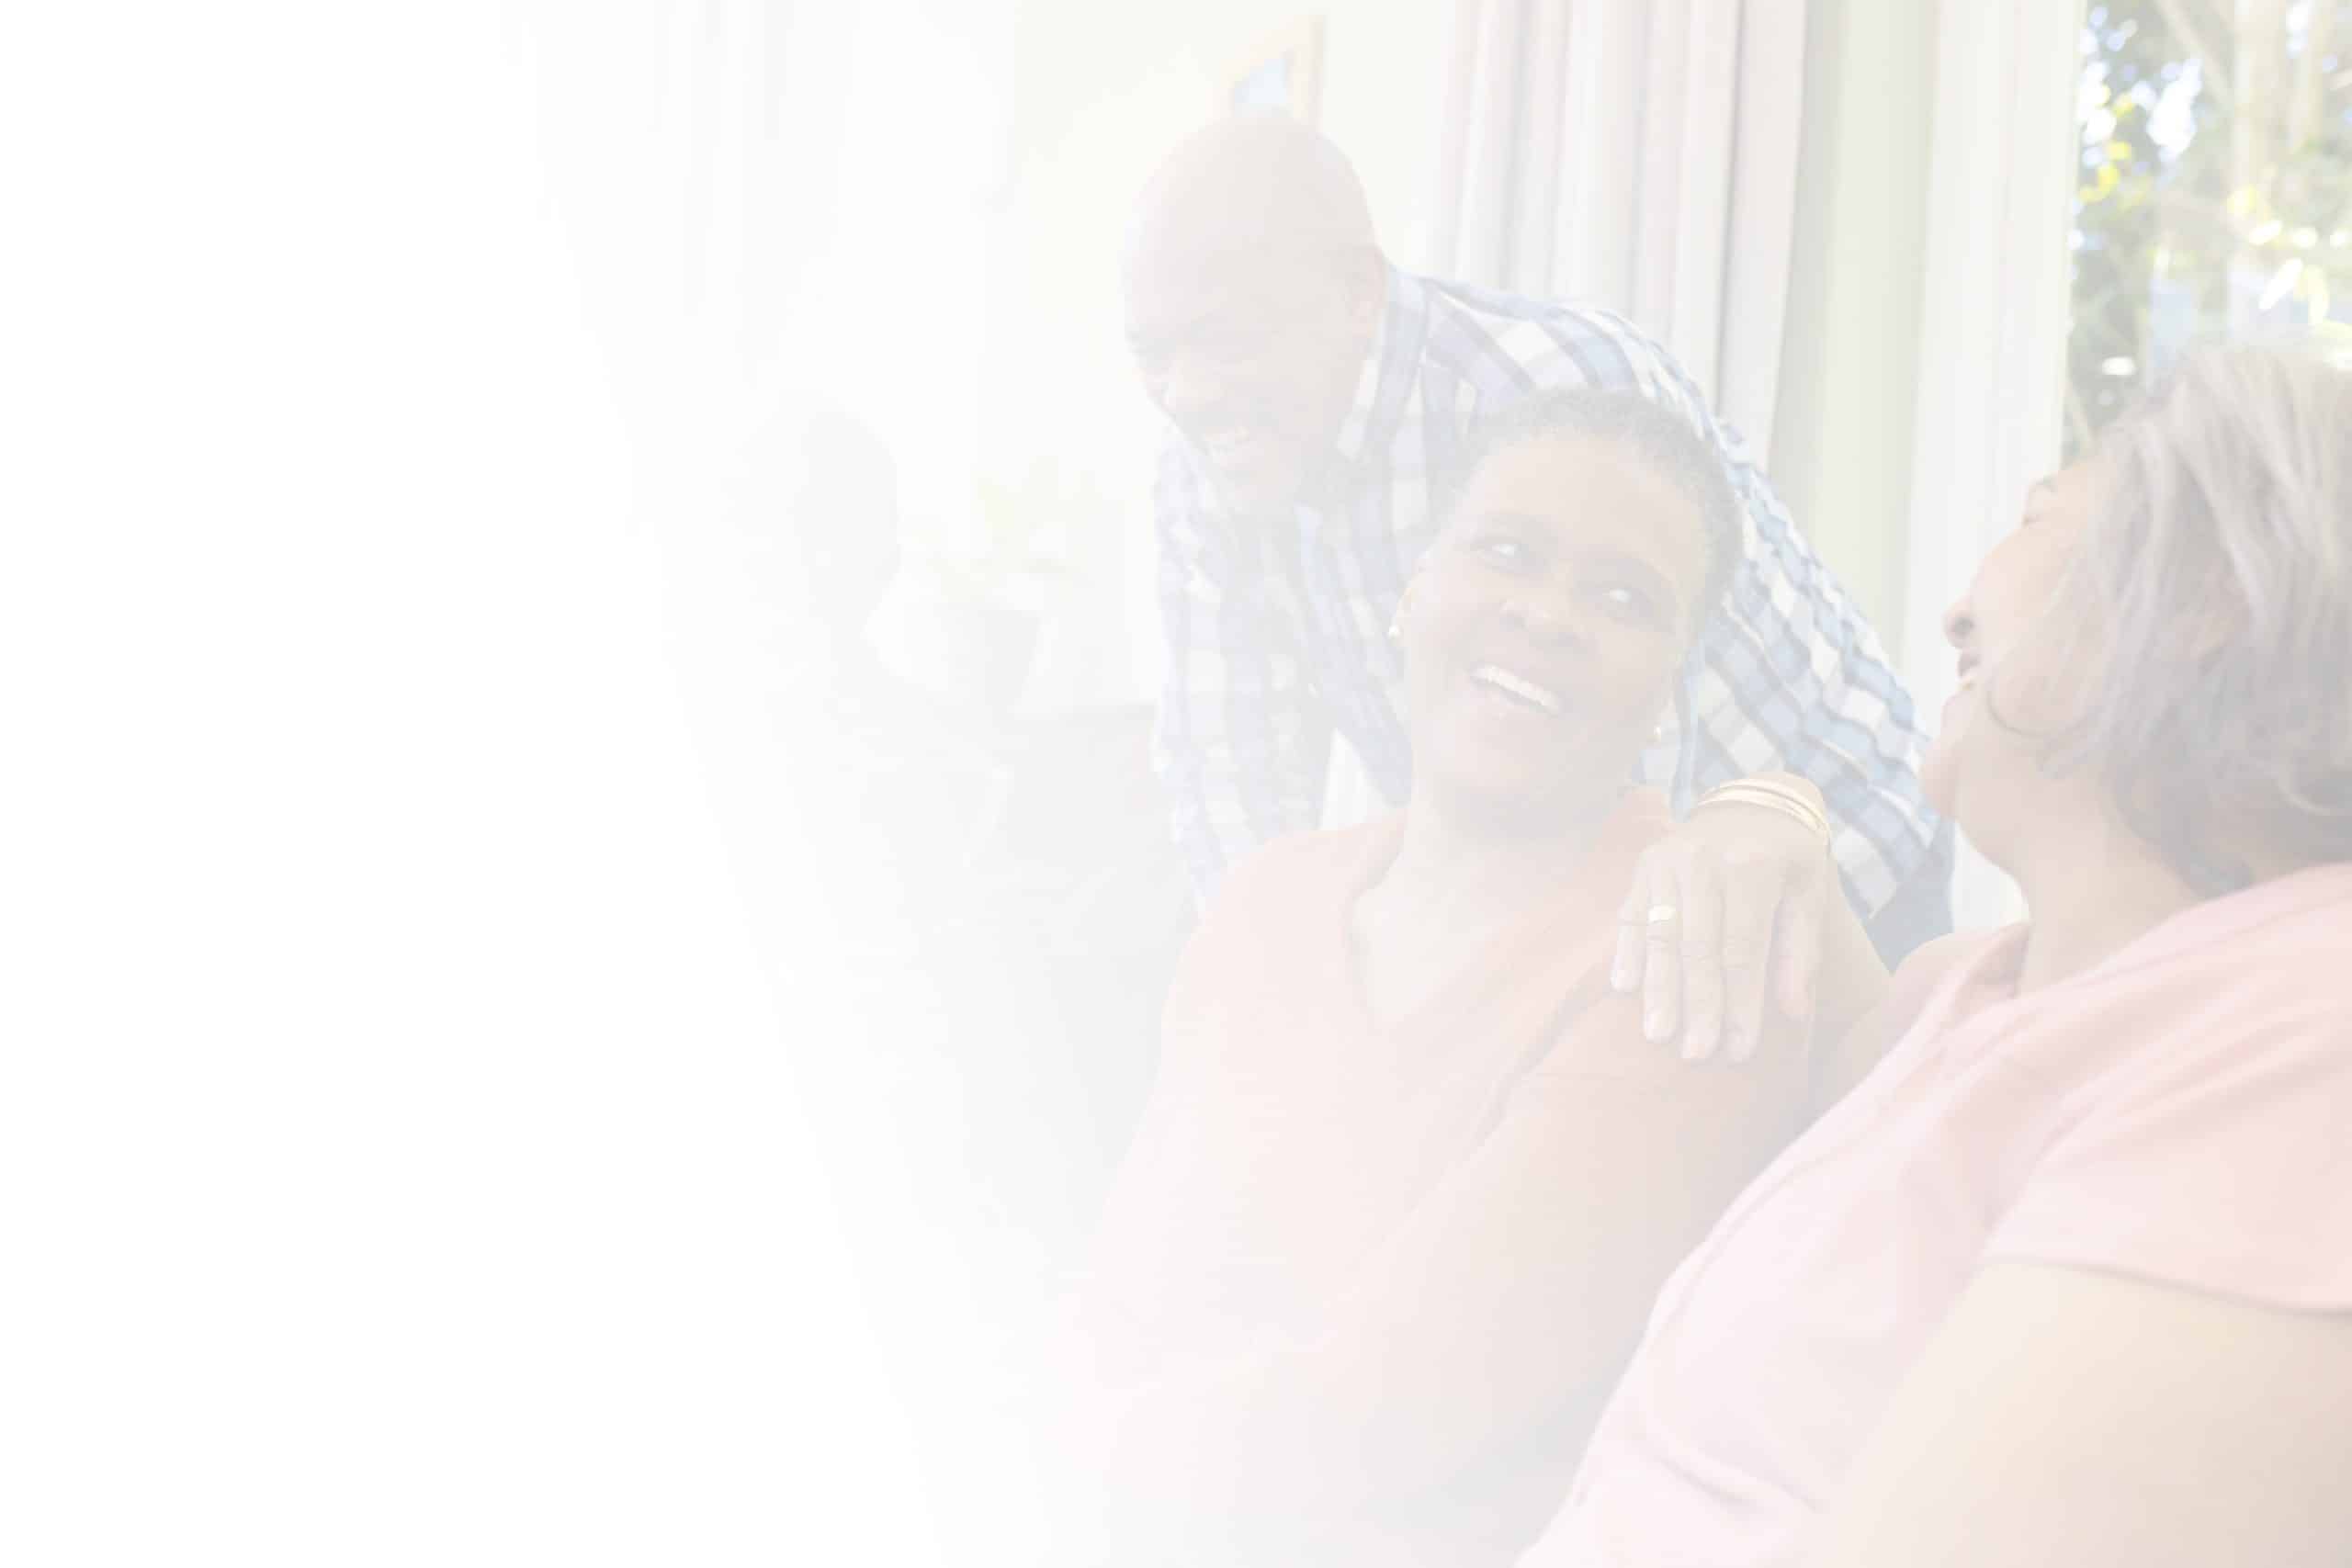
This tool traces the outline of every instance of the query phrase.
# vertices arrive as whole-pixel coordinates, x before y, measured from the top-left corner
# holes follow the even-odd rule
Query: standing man
[[[1478,423],[1530,392],[1567,385],[1625,389],[1677,411],[1715,445],[1749,521],[1747,560],[1702,639],[1642,773],[1669,790],[1679,814],[1714,784],[1778,768],[1818,785],[1843,890],[1890,959],[1949,928],[1950,840],[1916,779],[1925,738],[1874,635],[1797,531],[1742,445],[1664,350],[1612,313],[1521,299],[1402,272],[1383,256],[1361,185],[1340,150],[1310,129],[1274,114],[1223,119],[1184,143],[1155,174],[1139,202],[1125,265],[1126,333],[1147,392],[1171,424],[1156,491],[1161,595],[1170,654],[1158,749],[1182,849],[1204,893],[1238,856],[1268,839],[1317,825],[1327,737],[1343,736],[1392,804],[1408,792],[1411,761],[1396,705],[1399,666],[1385,635],[1407,578],[1435,532],[1440,486]],[[1736,899],[1718,933],[1724,958],[1761,970],[1763,955],[1729,951],[1770,939],[1777,894],[1766,905],[1760,936]]]

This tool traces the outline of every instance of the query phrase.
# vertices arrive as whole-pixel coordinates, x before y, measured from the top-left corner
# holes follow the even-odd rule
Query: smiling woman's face
[[[1451,799],[1501,813],[1545,818],[1620,789],[1649,739],[1698,616],[1708,572],[1703,517],[1697,501],[1622,444],[1601,437],[1554,435],[1531,437],[1490,454],[1478,467],[1445,531],[1419,570],[1401,624],[1417,789],[1442,789]]]

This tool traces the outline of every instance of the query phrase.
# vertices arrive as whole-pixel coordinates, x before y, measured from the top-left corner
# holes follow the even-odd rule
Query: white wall
[[[786,7],[766,129],[753,128],[750,141],[793,173],[792,231],[783,249],[783,335],[765,379],[842,408],[873,426],[896,450],[905,503],[933,524],[957,518],[969,503],[979,449],[978,369],[988,303],[983,293],[987,195],[1001,182],[1010,118],[1012,11],[1009,0],[864,0],[856,6],[806,4]],[[707,105],[711,83],[684,81],[681,92]],[[764,276],[744,291],[755,300],[777,292]],[[721,178],[746,174],[741,164],[719,164]]]

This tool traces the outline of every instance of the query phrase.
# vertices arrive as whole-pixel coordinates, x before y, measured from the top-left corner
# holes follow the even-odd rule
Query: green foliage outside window
[[[2083,38],[2083,73],[2076,116],[2082,152],[2075,208],[2066,448],[2075,454],[2181,349],[2196,338],[2352,316],[2352,0],[2108,0],[2089,6]]]

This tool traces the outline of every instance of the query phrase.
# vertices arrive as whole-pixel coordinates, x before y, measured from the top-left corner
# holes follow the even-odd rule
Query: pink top
[[[2282,878],[2183,912],[2087,972],[2020,998],[2013,993],[2027,928],[1969,939],[1886,1060],[1750,1185],[1672,1278],[1584,1459],[1566,1506],[1523,1562],[1527,1568],[1615,1563],[1722,1567],[1790,1562],[1894,1391],[1982,1262],[2028,1260],[2098,1269],[2282,1309],[2352,1310],[2352,865],[2330,865]]]
[[[1367,1011],[1349,911],[1396,857],[1403,818],[1277,841],[1236,868],[1204,918],[1171,987],[1159,1079],[1107,1207],[1076,1351],[1103,1399],[1078,1433],[1112,1486],[1153,1502],[1153,1530],[1179,1518],[1221,1544],[1200,1558],[1230,1562],[1240,1540],[1271,1562],[1509,1563],[1537,1536],[1566,1486],[1583,1440],[1667,1274],[1800,1124],[1807,1065],[1792,1041],[1773,1041],[1741,1070],[1694,1066],[1642,1039],[1638,1004],[1606,986],[1616,908],[1642,852],[1672,827],[1662,795],[1629,793],[1579,868],[1396,1021],[1376,1023]]]

